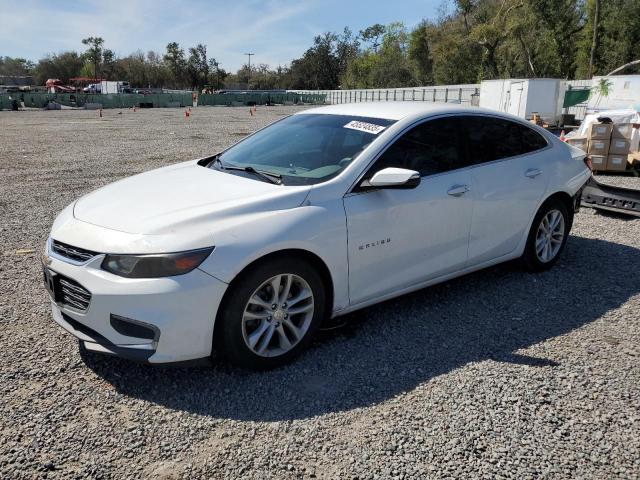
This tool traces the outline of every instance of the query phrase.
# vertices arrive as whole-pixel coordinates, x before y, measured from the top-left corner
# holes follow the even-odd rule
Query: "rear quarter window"
[[[547,140],[539,133],[530,128],[520,124],[521,133],[522,137],[522,154],[531,152],[545,148],[548,144]]]

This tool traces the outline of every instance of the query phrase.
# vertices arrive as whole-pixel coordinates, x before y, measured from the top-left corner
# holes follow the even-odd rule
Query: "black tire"
[[[234,365],[255,370],[269,370],[290,362],[308,346],[324,317],[326,296],[322,279],[318,272],[306,262],[298,258],[287,258],[281,257],[268,260],[248,269],[232,282],[229,293],[225,298],[216,321],[214,337],[214,348],[223,358]],[[313,315],[308,329],[302,338],[287,352],[281,355],[270,357],[260,356],[251,350],[244,339],[242,321],[245,308],[250,297],[264,282],[273,277],[282,274],[291,274],[299,276],[307,282],[313,294]]]
[[[525,250],[521,258],[522,262],[527,269],[532,272],[538,272],[545,271],[553,267],[557,262],[565,247],[568,238],[572,223],[572,217],[569,213],[565,204],[560,199],[552,198],[547,201],[541,206],[532,223],[530,231],[528,235]],[[553,210],[559,211],[562,215],[564,222],[564,235],[559,249],[555,255],[551,260],[544,262],[539,258],[536,252],[536,236],[542,220]]]

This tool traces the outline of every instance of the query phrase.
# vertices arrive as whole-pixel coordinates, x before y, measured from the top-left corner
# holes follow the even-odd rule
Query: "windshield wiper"
[[[258,170],[251,166],[247,166],[243,167],[232,165],[225,165],[221,159],[220,155],[216,155],[213,159],[212,165],[217,163],[220,169],[225,170],[241,171],[253,174],[262,178],[274,184],[282,185],[282,176],[276,173],[266,171]]]
[[[242,171],[253,174],[266,180],[274,184],[280,185],[282,182],[282,176],[278,174],[261,170],[257,170],[250,166],[241,167],[231,166],[224,166],[223,168],[226,170],[233,170]]]

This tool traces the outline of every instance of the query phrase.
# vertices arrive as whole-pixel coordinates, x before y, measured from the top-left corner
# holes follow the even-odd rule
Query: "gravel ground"
[[[640,178],[633,172],[617,173],[619,174],[608,172],[610,173],[597,173],[594,178],[599,182],[606,185],[610,185],[628,188],[639,189],[640,187]]]
[[[0,112],[0,204],[2,249],[0,259],[0,478],[474,478],[640,478],[640,221],[584,210],[577,215],[573,233],[561,262],[550,272],[531,276],[512,263],[496,267],[348,315],[345,327],[323,334],[295,364],[269,373],[250,373],[219,364],[210,368],[176,369],[141,366],[112,358],[79,353],[77,342],[54,324],[41,280],[38,252],[57,212],[80,195],[123,176],[211,153],[296,108],[288,107],[259,108],[255,118],[245,108],[197,108],[187,120],[181,110],[105,111],[104,119],[89,111]],[[640,179],[610,176],[611,181],[640,186]]]

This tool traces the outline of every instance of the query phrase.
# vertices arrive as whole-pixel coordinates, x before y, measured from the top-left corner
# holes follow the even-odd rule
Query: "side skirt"
[[[491,266],[509,261],[520,257],[521,253],[518,249],[507,255],[470,267],[426,281],[411,285],[373,299],[367,300],[354,305],[351,305],[341,310],[333,312],[332,317],[333,318],[397,297],[458,277],[487,268]]]

